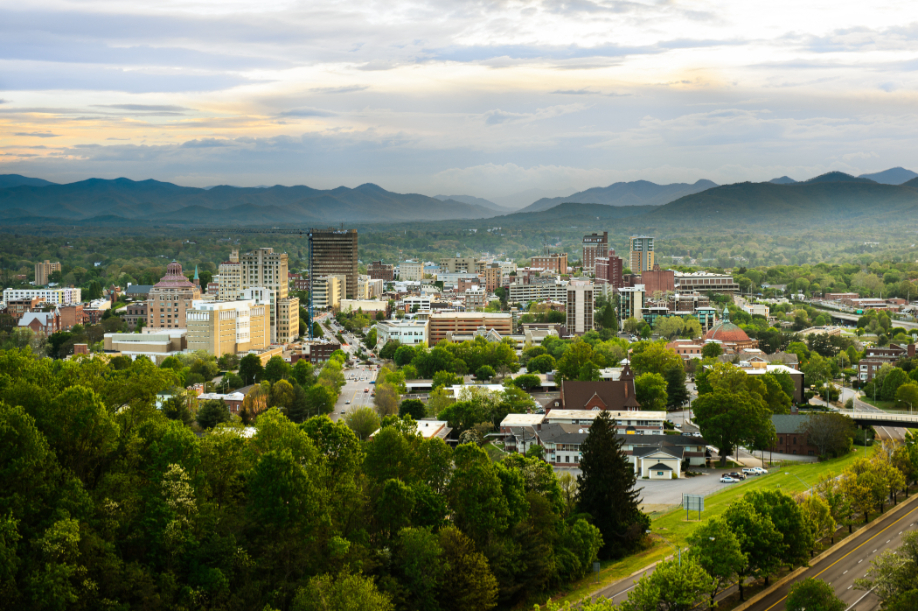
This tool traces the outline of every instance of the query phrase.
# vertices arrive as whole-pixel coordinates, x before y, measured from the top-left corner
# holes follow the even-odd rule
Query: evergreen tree
[[[635,490],[636,476],[634,469],[622,450],[622,441],[617,439],[612,421],[607,412],[603,412],[594,421],[587,436],[582,445],[581,473],[578,477],[578,488],[580,492],[579,510],[592,516],[593,524],[599,528],[603,538],[603,546],[600,551],[600,557],[607,558],[621,557],[635,546],[649,526],[649,518],[639,510],[640,497],[639,490]]]
[[[668,407],[673,408],[681,406],[691,398],[685,383],[685,373],[683,368],[673,367],[665,371],[664,375],[667,385],[666,391],[668,399]]]

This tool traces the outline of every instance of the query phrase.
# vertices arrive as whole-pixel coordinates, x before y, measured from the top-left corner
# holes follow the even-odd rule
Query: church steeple
[[[196,264],[193,279],[193,284],[199,287],[200,287],[200,280],[198,271],[198,267]]]

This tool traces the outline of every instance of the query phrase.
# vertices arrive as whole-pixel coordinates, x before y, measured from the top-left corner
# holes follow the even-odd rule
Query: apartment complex
[[[915,357],[916,352],[916,348],[915,344],[903,345],[891,343],[886,347],[878,347],[874,346],[866,348],[864,357],[858,362],[858,378],[863,383],[871,381],[879,370],[885,364],[889,364],[895,367],[896,362],[902,359]]]
[[[344,289],[346,282],[346,277],[343,275],[332,275],[328,276],[317,277],[313,279],[313,305],[316,310],[335,309],[339,308],[341,301],[344,297]]]
[[[493,293],[497,288],[501,286],[502,270],[500,264],[492,263],[484,266],[480,274],[483,278],[484,282],[484,287],[486,292]]]
[[[44,262],[36,263],[35,266],[35,286],[47,286],[50,281],[49,279],[52,272],[61,272],[61,266],[60,262],[52,262],[45,260]]]
[[[270,303],[253,300],[236,300],[223,302],[193,301],[193,308],[186,313],[187,325],[187,345],[190,350],[203,350],[216,356],[245,353],[251,350],[262,350],[270,344]]]
[[[372,279],[377,279],[386,282],[391,282],[395,279],[394,270],[394,266],[390,264],[385,264],[380,261],[373,261],[367,267],[367,274]]]
[[[49,303],[57,305],[64,305],[81,302],[81,288],[75,288],[33,289],[16,289],[8,288],[3,290],[3,301],[8,304],[13,300],[32,300],[38,298],[40,302]]]
[[[245,254],[241,257],[242,271],[242,289],[257,288],[265,288],[271,290],[270,324],[271,328],[270,343],[286,343],[295,341],[299,334],[299,299],[289,296],[288,257],[287,253],[277,253],[271,248],[264,247]],[[238,293],[234,298],[239,298]]]
[[[356,230],[336,230],[332,229],[320,230],[311,230],[313,249],[313,267],[310,271],[314,278],[319,276],[340,275],[345,276],[344,291],[344,296],[348,298],[356,298],[356,293],[358,270],[358,235]]]
[[[589,273],[594,273],[597,258],[604,258],[608,256],[608,231],[601,234],[593,233],[584,237],[582,244],[583,249],[582,260],[582,264],[584,272]]]
[[[484,310],[487,305],[487,297],[488,293],[482,287],[478,286],[467,289],[464,294],[465,298],[465,306],[468,311],[479,311]]]
[[[199,287],[195,285],[184,276],[181,264],[174,261],[167,266],[166,275],[150,290],[149,295],[147,313],[147,327],[152,328],[173,329],[186,328],[186,313],[192,306],[192,301],[200,299],[201,295]]]
[[[546,279],[543,281],[530,283],[514,282],[509,285],[509,292],[508,301],[514,303],[526,303],[536,301],[555,301],[563,303],[567,301],[568,282],[551,279]]]
[[[617,289],[623,287],[623,273],[624,265],[621,257],[616,256],[614,249],[608,252],[607,256],[596,258],[594,268],[594,282],[598,285],[601,290]]]
[[[566,309],[568,334],[582,335],[594,329],[594,288],[592,283],[583,281],[572,281],[567,288]]]
[[[482,327],[488,330],[494,330],[502,336],[512,335],[512,318],[510,313],[457,312],[430,313],[429,322],[429,343],[431,347],[453,334],[462,335],[472,335],[477,330]]]
[[[442,258],[440,262],[440,269],[445,272],[452,273],[466,272],[467,273],[478,273],[480,263],[478,259],[474,257],[452,257],[448,258]]]
[[[411,260],[407,260],[399,263],[399,279],[403,281],[420,281],[423,279],[424,271],[424,267],[423,262],[419,262]]]
[[[563,274],[567,272],[568,262],[568,257],[567,253],[552,253],[547,255],[533,256],[531,260],[531,267],[551,271],[558,274]]]
[[[632,236],[630,239],[630,268],[633,274],[639,274],[645,271],[652,270],[654,265],[654,238],[647,236]]]
[[[618,314],[619,320],[623,322],[629,318],[642,319],[642,310],[644,303],[644,285],[637,285],[633,287],[625,287],[618,289],[619,301]]]
[[[721,293],[734,292],[738,292],[740,288],[731,275],[713,273],[701,271],[687,273],[683,272],[673,271],[676,290],[687,292],[688,291],[713,291]]]

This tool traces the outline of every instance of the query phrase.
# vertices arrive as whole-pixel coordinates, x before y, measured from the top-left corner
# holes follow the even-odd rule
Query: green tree
[[[736,567],[740,577],[738,584],[741,600],[744,600],[744,582],[749,577],[767,577],[780,566],[780,549],[783,542],[783,536],[775,527],[769,516],[760,514],[753,505],[743,499],[737,499],[725,511],[722,518],[738,540],[746,562],[744,568]]]
[[[314,577],[310,579],[307,586],[298,590],[291,605],[291,611],[354,611],[358,609],[362,611],[393,611],[394,607],[389,596],[379,591],[371,578],[344,573],[334,578],[327,574]]]
[[[801,508],[792,497],[782,491],[770,491],[756,490],[745,494],[744,500],[750,503],[760,515],[767,516],[771,521],[775,528],[782,536],[782,542],[777,547],[776,551],[780,561],[789,567],[805,564],[815,543],[814,526],[807,519]]]
[[[433,375],[432,382],[432,389],[436,389],[442,387],[450,387],[456,385],[462,384],[462,379],[456,374],[446,371],[438,371]]]
[[[531,374],[523,374],[525,375],[520,375],[510,380],[510,383],[526,391],[530,391],[535,388],[539,387],[543,384],[541,380],[538,376]]]
[[[768,409],[774,414],[790,414],[791,397],[786,391],[782,384],[782,380],[771,373],[767,373],[760,377],[766,388],[766,393],[764,397]],[[785,377],[790,377],[786,374],[781,374]]]
[[[648,411],[665,411],[668,402],[667,387],[667,383],[665,379],[662,375],[654,373],[645,373],[637,377],[634,382],[635,392],[636,398],[642,409]]]
[[[495,376],[495,372],[493,368],[487,365],[482,365],[484,366],[479,367],[475,374],[476,379],[480,381],[487,381],[491,380]]]
[[[659,562],[653,572],[641,578],[629,594],[628,599],[620,604],[618,608],[622,611],[648,611],[652,610],[671,611],[693,608],[704,600],[713,587],[713,580],[691,556],[680,562],[674,559]]]
[[[681,317],[675,316],[667,316],[657,319],[655,326],[656,332],[662,337],[672,339],[682,334],[685,328],[685,323]]]
[[[807,578],[792,585],[787,597],[786,607],[787,611],[845,611],[847,605],[837,597],[833,588],[821,579]]]
[[[353,431],[357,438],[363,441],[367,440],[375,431],[379,429],[380,423],[379,418],[374,410],[368,407],[363,407],[350,411],[345,417],[345,421],[348,427]]]
[[[467,611],[471,609],[479,609],[487,611],[497,606],[498,583],[491,571],[486,557],[476,549],[474,542],[459,529],[451,526],[439,530],[439,544],[443,551],[444,571],[449,577],[441,582],[438,599],[443,611]]]
[[[882,390],[880,398],[886,401],[892,401],[896,400],[898,388],[909,381],[908,374],[899,367],[894,367],[886,376],[882,385]]]
[[[564,353],[562,357],[557,362],[557,376],[564,380],[579,380],[584,366],[591,363],[593,352],[592,348],[588,343],[581,341],[574,341]]]
[[[649,525],[649,519],[639,509],[639,493],[635,488],[636,478],[633,466],[622,451],[622,441],[616,437],[614,426],[607,412],[601,412],[591,425],[588,435],[581,446],[582,456],[580,463],[581,474],[577,478],[580,499],[579,510],[590,515],[601,532],[604,544],[599,556],[606,558],[621,557],[634,548]]]
[[[738,539],[724,521],[718,518],[712,518],[696,528],[694,532],[688,537],[687,542],[691,549],[691,555],[712,579],[710,594],[710,608],[714,607],[717,593],[726,585],[733,582],[738,576],[738,572],[744,569],[746,564],[746,558],[743,553]]]
[[[246,385],[250,385],[261,381],[264,370],[260,358],[254,354],[248,354],[240,360],[238,374]]]
[[[704,344],[702,348],[702,358],[717,358],[723,354],[723,350],[721,344],[714,342],[709,342]]]
[[[685,384],[686,377],[684,369],[674,367],[667,370],[663,376],[666,381],[667,405],[670,408],[677,408],[687,403],[690,399],[690,394]]]
[[[554,370],[556,366],[556,361],[551,355],[545,354],[543,355],[537,356],[528,361],[526,366],[528,371],[535,373],[548,373]]]
[[[918,406],[918,383],[912,381],[900,385],[896,391],[895,398],[899,408],[904,409],[912,410]]]
[[[682,358],[662,343],[642,343],[635,346],[631,359],[631,367],[637,375],[652,373],[663,375],[670,368],[684,369]]]
[[[308,387],[315,383],[316,379],[313,365],[308,360],[301,358],[296,362],[291,371],[291,376],[302,387]]]
[[[281,379],[273,384],[270,391],[269,406],[281,408],[284,412],[292,406],[295,398],[295,393],[293,385],[285,379]]]
[[[415,420],[420,420],[426,417],[426,407],[424,403],[417,399],[405,399],[400,403],[398,412],[399,417],[410,416]]]
[[[197,415],[197,421],[200,426],[205,429],[210,429],[223,422],[228,422],[230,419],[230,414],[225,402],[220,398],[215,400],[208,400],[203,403],[199,409]]]

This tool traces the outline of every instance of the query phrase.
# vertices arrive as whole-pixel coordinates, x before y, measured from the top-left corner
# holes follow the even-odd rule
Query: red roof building
[[[634,385],[634,376],[627,363],[622,370],[619,380],[611,381],[586,382],[582,381],[562,381],[561,386],[560,404],[556,409],[569,410],[628,411],[640,411],[640,405],[637,400]]]

